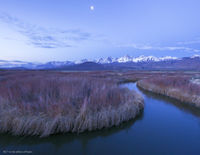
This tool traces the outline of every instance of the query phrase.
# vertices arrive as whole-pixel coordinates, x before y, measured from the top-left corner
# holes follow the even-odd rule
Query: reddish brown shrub
[[[193,103],[195,105],[199,107],[200,107],[200,85],[195,84],[191,82],[190,77],[185,76],[171,76],[173,77],[165,76],[156,76],[158,77],[149,78],[138,82],[138,86],[144,89],[157,93],[181,100],[183,102]]]
[[[86,73],[73,73],[47,72],[18,72],[14,75],[7,75],[5,79],[0,81],[0,132],[6,132],[8,131],[14,134],[21,135],[34,135],[47,136],[54,133],[63,132],[81,132],[87,130],[91,130],[100,129],[104,127],[109,127],[115,125],[133,118],[138,114],[141,108],[143,108],[143,101],[141,97],[134,92],[131,92],[127,89],[119,87],[113,80],[106,78],[95,78]]]

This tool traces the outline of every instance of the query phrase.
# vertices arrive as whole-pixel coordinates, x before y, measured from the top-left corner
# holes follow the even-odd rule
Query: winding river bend
[[[104,129],[100,131],[88,132],[78,135],[70,134],[56,135],[41,139],[34,137],[17,137],[6,134],[0,135],[0,154],[4,154],[2,151],[18,150],[23,151],[31,151],[35,154],[49,154],[47,155],[56,154],[89,154],[93,155],[102,154],[141,154],[175,154],[179,155],[188,154],[200,154],[200,110],[199,110],[188,105],[182,104],[176,100],[172,100],[168,98],[143,91],[137,88],[135,83],[130,83],[122,85],[132,90],[136,90],[138,93],[142,94],[145,100],[145,108],[142,114],[136,118],[136,119],[123,124],[118,127],[114,127],[110,129]]]

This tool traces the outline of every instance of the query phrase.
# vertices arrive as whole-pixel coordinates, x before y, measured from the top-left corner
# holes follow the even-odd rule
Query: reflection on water
[[[163,95],[159,95],[151,92],[146,91],[140,88],[138,88],[139,90],[149,98],[152,98],[156,100],[159,100],[160,102],[165,101],[166,104],[171,104],[177,107],[178,109],[188,113],[192,114],[197,117],[200,117],[200,109],[196,107],[191,105],[192,104],[187,103],[183,103],[175,99],[173,99],[169,97],[167,97]]]
[[[140,115],[134,120],[121,124],[120,126],[93,132],[87,132],[80,134],[60,134],[51,136],[47,138],[29,137],[20,137],[7,134],[0,134],[0,151],[5,150],[24,150],[33,151],[33,154],[102,154],[164,154],[162,153],[171,154],[200,154],[200,148],[199,150],[200,143],[199,138],[200,140],[200,110],[193,107],[168,98],[150,93],[137,88],[136,84],[130,83],[132,84],[124,84],[124,86],[132,90],[136,90],[137,92],[142,94],[145,100],[145,108],[142,114]]]
[[[84,145],[85,145],[92,139],[99,137],[105,138],[108,137],[108,136],[121,131],[125,131],[127,132],[129,131],[131,126],[133,125],[135,121],[142,120],[143,115],[143,111],[141,114],[137,116],[134,120],[131,120],[127,122],[125,122],[118,126],[107,129],[104,129],[91,132],[86,132],[79,134],[70,133],[66,134],[61,134],[53,135],[49,137],[45,138],[39,138],[35,136],[30,137],[30,136],[25,137],[19,136],[13,136],[9,134],[0,134],[0,145],[4,147],[6,147],[10,145],[33,145],[45,143],[49,143],[56,146],[57,148],[62,147],[62,145],[73,142],[73,141],[78,140]]]

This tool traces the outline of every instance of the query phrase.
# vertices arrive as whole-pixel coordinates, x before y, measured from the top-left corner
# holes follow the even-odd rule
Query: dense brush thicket
[[[0,80],[0,132],[9,132],[15,135],[37,135],[42,137],[61,132],[82,132],[86,130],[94,130],[117,125],[124,121],[127,121],[135,117],[143,107],[143,100],[140,95],[125,88],[119,87],[116,83],[109,79],[103,78],[96,78],[85,75],[78,74],[75,76],[71,76],[66,74],[50,73],[43,74],[37,73],[21,73]]]

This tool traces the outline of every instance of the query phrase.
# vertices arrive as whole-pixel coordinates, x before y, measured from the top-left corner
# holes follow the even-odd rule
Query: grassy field
[[[36,135],[42,137],[48,136],[56,133],[75,132],[79,133],[88,130],[89,131],[118,125],[123,122],[134,118],[142,110],[144,106],[142,97],[135,92],[119,86],[118,83],[127,80],[122,74],[110,72],[77,72],[73,73],[69,72],[28,71],[27,71],[2,71],[0,74],[0,133],[9,132],[15,135]],[[132,78],[128,80],[136,80],[136,76]]]
[[[189,75],[186,75],[182,74],[184,75],[168,76],[156,76],[151,78],[145,79],[142,80],[137,83],[138,86],[146,90],[160,94],[165,95],[169,97],[177,99],[183,102],[190,103],[200,108],[200,85],[196,82],[193,81],[194,77],[194,74],[193,76]]]
[[[175,98],[184,102],[192,103],[198,107],[200,107],[200,86],[194,81],[200,77],[200,72],[186,72],[142,71],[123,71],[119,72],[115,71],[103,71],[81,72],[67,72],[45,71],[0,71],[0,132],[4,133],[9,132],[15,135],[36,135],[42,137],[57,133],[74,132],[79,133],[88,130],[94,130],[116,126],[123,122],[134,118],[144,107],[143,100],[141,96],[135,92],[119,86],[122,83],[138,81],[138,86],[149,91]]]

